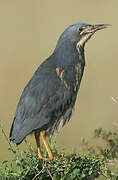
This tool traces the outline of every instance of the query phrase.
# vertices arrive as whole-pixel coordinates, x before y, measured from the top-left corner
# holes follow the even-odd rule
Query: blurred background
[[[118,98],[118,85],[117,81],[118,73],[118,39],[117,41],[118,25],[117,21],[118,15],[118,1],[102,0],[81,1],[77,0],[59,0],[46,1],[36,0],[22,0],[18,1],[12,0],[0,0],[0,124],[4,129],[7,136],[9,136],[9,132],[18,101],[25,86],[37,68],[53,51],[56,45],[57,40],[66,27],[77,22],[86,22],[91,24],[104,23],[113,24],[110,28],[97,32],[87,44],[85,48],[86,66],[74,112],[69,124],[64,127],[56,138],[57,143],[59,147],[63,147],[70,151],[74,147],[78,152],[81,142],[81,137],[91,138],[95,128],[103,127],[107,129],[113,129],[114,127],[113,122],[118,122],[118,106],[112,101],[111,96]],[[0,160],[4,160],[11,157],[11,152],[8,151],[8,144],[3,135],[0,128]],[[33,136],[31,136],[27,139],[35,145]],[[24,141],[19,147],[24,147]]]

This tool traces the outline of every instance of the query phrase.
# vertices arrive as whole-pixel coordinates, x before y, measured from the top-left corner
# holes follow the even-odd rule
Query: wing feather
[[[66,102],[70,99],[71,95],[70,91],[66,88],[62,82],[58,77],[54,68],[50,72],[50,69],[45,70],[45,72],[39,69],[34,75],[25,88],[22,94],[16,110],[14,121],[12,126],[10,135],[12,140],[17,144],[21,143],[22,141],[25,137],[27,135],[36,129],[40,128],[47,124],[51,121],[52,116],[56,115],[56,111],[58,116],[60,115],[61,117],[62,112],[57,110],[61,107],[63,110],[63,106],[68,103]]]

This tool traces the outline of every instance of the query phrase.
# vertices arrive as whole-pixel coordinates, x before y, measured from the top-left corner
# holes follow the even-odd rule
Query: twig
[[[38,173],[37,173],[33,179],[31,180],[35,180],[36,178],[37,177],[38,177],[40,173],[41,173],[43,169]]]
[[[13,153],[16,153],[16,150],[15,152],[6,134],[2,126],[0,124],[0,127],[2,131],[2,133],[4,136],[9,145],[10,149]]]
[[[100,174],[106,179],[108,180],[112,180],[110,179],[106,176],[104,174]]]
[[[110,180],[112,179],[109,179],[106,175],[101,172],[99,172],[99,175],[102,175],[105,179]]]
[[[50,172],[48,168],[47,169],[48,173],[52,180],[54,180],[54,179]]]

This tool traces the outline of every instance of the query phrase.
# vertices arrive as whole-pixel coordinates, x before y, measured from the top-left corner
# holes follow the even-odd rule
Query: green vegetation
[[[90,143],[83,139],[83,146],[82,144],[83,151],[85,150],[84,154],[65,153],[64,151],[58,152],[58,148],[56,146],[55,142],[49,139],[54,157],[53,160],[47,161],[40,160],[37,155],[37,152],[26,142],[28,147],[27,150],[22,152],[15,146],[10,145],[9,149],[13,152],[14,158],[9,161],[5,161],[0,164],[0,180],[79,180],[90,180],[101,179],[114,180],[118,180],[118,131],[107,131],[100,128],[94,131],[94,138],[101,139],[105,142],[103,146],[96,147],[90,145]],[[45,152],[43,146],[43,155],[46,156],[48,155]],[[4,131],[2,130],[4,134],[5,135]]]

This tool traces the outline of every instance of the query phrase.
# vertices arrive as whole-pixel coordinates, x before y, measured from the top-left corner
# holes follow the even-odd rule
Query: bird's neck
[[[76,46],[76,44],[66,44],[66,46],[62,44],[61,46],[56,48],[54,52],[55,59],[56,61],[56,65],[61,67],[64,68],[73,67],[80,62],[80,63],[85,64],[84,51],[84,47],[80,47],[79,51]]]

